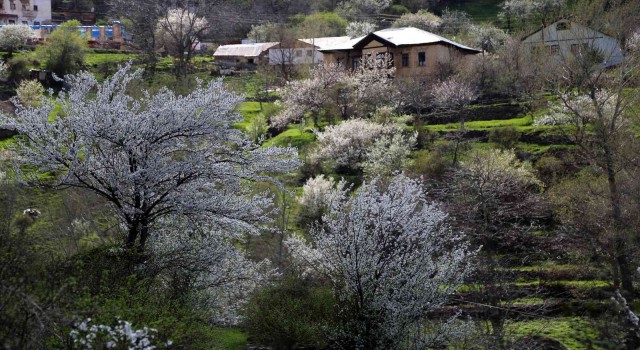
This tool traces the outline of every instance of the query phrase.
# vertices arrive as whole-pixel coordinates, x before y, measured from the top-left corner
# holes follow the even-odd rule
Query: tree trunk
[[[632,279],[632,272],[629,266],[628,258],[626,250],[626,241],[624,235],[624,225],[621,212],[621,203],[615,170],[613,164],[613,157],[610,147],[605,146],[605,163],[613,218],[614,224],[615,244],[615,260],[618,266],[619,273],[622,289],[626,291],[631,301],[634,297],[634,291]]]

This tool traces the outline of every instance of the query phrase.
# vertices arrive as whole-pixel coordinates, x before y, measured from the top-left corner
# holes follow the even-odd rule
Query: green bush
[[[422,176],[427,180],[434,180],[438,181],[443,179],[451,164],[451,162],[438,151],[431,151],[421,150],[414,153],[412,163],[407,167],[407,171],[411,174],[417,176]]]
[[[502,149],[511,149],[515,147],[520,137],[520,134],[515,127],[502,127],[493,129],[489,133],[489,141],[494,143],[498,145]]]
[[[28,56],[15,56],[8,61],[9,67],[9,72],[8,76],[10,80],[18,81],[20,80],[29,78],[30,70],[36,68],[40,68],[40,61],[34,57]]]
[[[17,96],[21,104],[26,107],[38,107],[42,105],[42,97],[45,92],[44,88],[40,82],[36,80],[23,80],[20,84],[16,90]]]
[[[566,169],[564,163],[558,158],[552,155],[544,155],[536,162],[534,166],[538,173],[540,178],[544,181],[545,184],[551,184],[555,182],[558,178],[564,175]]]
[[[335,302],[329,289],[315,284],[310,281],[291,277],[274,286],[263,289],[254,295],[246,306],[245,315],[246,320],[244,325],[251,341],[264,345],[269,345],[277,349],[290,349],[295,346],[302,346],[323,347],[325,343],[325,337],[323,333],[323,327],[331,323],[333,306]]]
[[[38,47],[37,52],[38,56],[45,58],[45,68],[61,76],[78,72],[83,68],[85,57],[88,47],[86,40],[76,28],[82,24],[76,20],[72,20],[62,24],[50,34],[45,45]]]

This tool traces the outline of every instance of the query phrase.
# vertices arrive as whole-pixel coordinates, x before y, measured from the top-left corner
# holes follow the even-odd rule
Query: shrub
[[[552,155],[544,155],[535,163],[535,167],[540,177],[544,182],[546,184],[551,184],[555,182],[557,178],[563,175],[565,171],[565,167],[563,162],[558,158]]]
[[[408,172],[416,176],[423,176],[426,181],[434,180],[439,181],[443,179],[449,168],[451,162],[444,157],[439,151],[431,151],[421,150],[416,152],[412,163],[407,168]]]
[[[80,26],[80,21],[72,20],[62,24],[50,34],[45,45],[38,47],[37,51],[39,56],[45,58],[45,68],[61,76],[80,71],[84,65],[85,54],[88,48],[86,40],[76,28]]]
[[[21,80],[29,77],[29,71],[34,68],[38,68],[40,66],[40,62],[38,59],[28,56],[15,56],[8,61],[8,79],[16,81]]]
[[[489,141],[495,143],[502,149],[511,149],[515,147],[520,137],[520,134],[515,127],[503,127],[492,129],[489,133]]]
[[[262,137],[266,134],[268,130],[268,126],[267,119],[263,113],[260,113],[254,117],[251,121],[249,125],[248,130],[249,138],[254,142],[259,142]]]
[[[333,307],[335,303],[331,290],[327,288],[314,284],[310,281],[297,278],[288,278],[280,284],[263,289],[254,295],[245,308],[246,320],[244,324],[251,340],[264,345],[270,345],[278,349],[290,349],[295,346],[305,346],[324,347],[326,337],[323,333],[323,327],[332,322]]]
[[[44,88],[41,83],[35,80],[23,80],[20,84],[16,90],[18,101],[25,107],[38,107],[42,105],[42,97],[45,92]]]

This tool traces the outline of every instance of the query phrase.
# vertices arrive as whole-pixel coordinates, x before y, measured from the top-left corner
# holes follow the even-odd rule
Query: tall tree
[[[129,66],[124,66],[112,77],[100,84],[90,73],[82,73],[67,80],[71,88],[57,97],[48,99],[41,108],[18,109],[16,117],[1,117],[0,122],[4,128],[14,129],[23,136],[15,147],[18,174],[24,181],[41,183],[43,172],[52,175],[51,185],[58,187],[78,187],[94,192],[109,202],[126,230],[125,246],[144,249],[154,224],[168,215],[188,217],[188,221],[209,223],[219,230],[227,229],[239,232],[257,232],[257,225],[268,220],[264,209],[269,207],[270,200],[264,196],[251,194],[245,184],[255,181],[274,181],[266,175],[290,171],[298,166],[296,151],[291,148],[262,148],[247,140],[243,133],[231,127],[241,118],[233,111],[240,98],[224,89],[221,80],[198,86],[193,92],[185,96],[177,96],[170,90],[164,89],[154,95],[146,92],[139,101],[126,94],[131,82],[140,75],[140,71],[132,72]],[[53,121],[48,120],[52,115],[56,115]]]
[[[628,150],[636,149],[639,144],[632,130],[632,126],[636,124],[638,115],[637,106],[640,96],[635,90],[629,88],[637,83],[637,75],[640,59],[637,52],[630,50],[622,57],[620,65],[612,70],[606,69],[602,63],[620,52],[601,50],[592,43],[569,56],[556,58],[559,74],[548,75],[548,82],[555,91],[561,103],[560,114],[565,116],[561,122],[564,132],[577,146],[583,159],[595,169],[603,172],[607,177],[609,210],[601,214],[610,219],[611,226],[601,228],[613,235],[616,249],[615,257],[612,263],[614,270],[614,284],[623,288],[632,298],[634,294],[633,279],[634,269],[631,264],[628,232],[632,231],[624,219],[623,210],[623,195],[625,190],[621,185],[621,179],[634,174],[640,161],[637,154]]]

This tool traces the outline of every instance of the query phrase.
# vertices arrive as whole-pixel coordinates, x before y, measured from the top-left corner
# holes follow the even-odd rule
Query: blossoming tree
[[[16,173],[24,182],[43,183],[43,172],[53,175],[50,184],[59,187],[78,187],[94,192],[109,202],[126,230],[126,245],[143,250],[154,224],[160,219],[172,216],[188,218],[190,222],[209,223],[217,229],[241,232],[257,232],[257,225],[268,220],[263,208],[268,208],[270,201],[266,196],[252,193],[245,184],[257,181],[274,181],[266,173],[274,174],[289,171],[298,167],[297,152],[291,148],[260,148],[231,126],[241,118],[233,110],[241,98],[225,90],[220,80],[199,86],[187,96],[177,96],[166,88],[155,94],[145,92],[142,98],[136,99],[127,94],[131,81],[139,77],[140,71],[132,72],[130,66],[124,66],[112,77],[100,83],[90,73],[81,73],[68,79],[70,88],[55,98],[47,98],[41,107],[18,108],[16,117],[0,117],[0,124],[22,134],[16,145]]]

